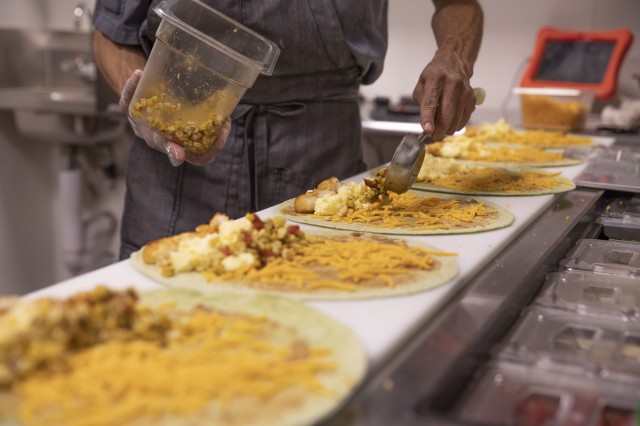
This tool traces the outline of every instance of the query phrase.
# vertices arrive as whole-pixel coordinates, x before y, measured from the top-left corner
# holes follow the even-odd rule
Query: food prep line
[[[640,252],[640,188],[623,192],[615,180],[602,188],[582,187],[563,195],[535,221],[429,321],[391,362],[381,368],[343,410],[342,414],[354,419],[352,426],[445,424],[496,425],[527,424],[601,424],[632,425],[640,419],[640,358],[637,351],[640,346],[640,300],[637,296]],[[635,143],[617,144],[597,154],[616,155],[622,147],[635,153],[626,161],[637,164],[640,139]],[[323,423],[327,425],[340,425],[338,417]]]
[[[446,424],[457,424],[454,411],[455,404],[480,365],[487,360],[493,347],[508,331],[526,306],[531,302],[546,274],[554,270],[559,260],[578,239],[593,235],[594,231],[591,215],[595,204],[601,197],[604,191],[591,189],[578,189],[561,195],[503,250],[497,255],[456,294],[451,294],[448,303],[443,303],[440,310],[421,324],[421,328],[402,344],[399,352],[372,375],[341,413],[345,416],[353,416],[353,411],[358,413],[357,420],[349,424],[355,426]],[[326,422],[327,426],[341,425],[339,416]]]
[[[537,217],[557,200],[557,195],[544,195],[532,197],[474,197],[492,202],[510,211],[516,217],[512,225],[501,229],[471,234],[420,236],[401,236],[408,240],[421,241],[442,250],[457,253],[459,273],[453,280],[442,286],[429,291],[406,296],[356,301],[312,302],[307,303],[323,311],[352,329],[361,340],[364,346],[373,370],[408,336],[412,335],[425,319],[429,317],[459,289],[469,282],[482,267],[489,262]],[[141,290],[156,288],[161,286],[136,271],[125,260],[114,264],[59,283],[27,295],[28,298],[43,296],[67,296],[81,290],[89,289],[98,284],[106,284],[114,288],[134,287]],[[585,165],[555,168],[571,179],[583,169]],[[277,214],[273,207],[257,213],[264,218]],[[366,172],[347,180],[358,182],[370,172]],[[315,228],[304,224],[302,230]]]

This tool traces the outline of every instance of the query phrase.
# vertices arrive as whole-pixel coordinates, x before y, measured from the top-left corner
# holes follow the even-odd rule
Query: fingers
[[[130,119],[133,128],[136,135],[145,141],[146,144],[151,148],[167,155],[169,162],[175,167],[179,166],[185,162],[195,165],[200,166],[208,164],[212,162],[220,151],[224,148],[226,141],[230,133],[231,125],[230,120],[226,120],[223,124],[217,138],[208,150],[202,153],[196,153],[186,150],[179,144],[173,141],[145,126],[141,125]]]
[[[438,110],[441,91],[440,82],[439,80],[433,81],[424,81],[422,78],[414,90],[413,97],[420,105],[420,120],[423,130],[426,134],[433,135],[436,128],[436,114]]]
[[[413,93],[413,98],[420,104],[420,120],[424,132],[431,135],[433,139],[437,141],[463,128],[467,123],[471,114],[475,109],[476,101],[475,94],[470,85],[465,63],[456,55],[450,54],[446,49],[437,51],[432,61],[423,69]]]
[[[188,152],[184,150],[181,146],[173,142],[167,141],[165,148],[167,155],[168,159],[172,166],[177,167],[184,163],[188,157]]]
[[[229,119],[225,120],[216,139],[208,150],[202,153],[196,153],[185,150],[181,145],[148,127],[133,120],[128,114],[128,109],[136,89],[140,81],[142,74],[142,70],[136,70],[129,78],[126,82],[121,93],[119,104],[120,108],[127,116],[135,135],[144,140],[147,145],[153,149],[166,154],[170,163],[176,167],[181,165],[186,161],[192,164],[200,166],[211,163],[223,148],[229,135],[231,127],[231,123]]]
[[[230,133],[231,126],[231,122],[227,119],[223,124],[219,133],[216,139],[210,148],[206,151],[204,153],[198,154],[190,152],[185,152],[185,161],[191,164],[198,165],[205,165],[213,162],[218,153],[224,148],[227,139]]]
[[[127,114],[129,106],[131,102],[136,89],[140,81],[142,74],[142,70],[135,70],[126,82],[122,89],[120,98],[119,102],[119,106],[123,113]]]
[[[422,127],[425,133],[430,134],[435,141],[442,140],[445,136],[450,135],[461,129],[467,124],[476,104],[474,94],[468,82],[460,77],[442,74],[426,78],[416,86],[413,96],[420,104],[420,118]]]
[[[475,109],[475,98],[471,89],[468,84],[461,83],[452,84],[449,90],[445,90],[442,101],[443,105],[441,117],[438,118],[442,121],[442,129],[446,129],[444,131],[445,135],[451,135],[465,126],[468,122],[472,113]]]
[[[435,135],[436,140],[440,140],[447,135],[451,135],[455,131],[459,121],[460,116],[461,98],[461,86],[455,82],[447,81],[447,83],[441,97],[441,106],[438,114]]]
[[[141,125],[130,119],[131,124],[135,134],[140,138],[143,139],[147,146],[155,150],[166,154],[170,163],[174,166],[180,166],[185,160],[185,151],[181,146],[171,141],[164,136],[143,125]]]

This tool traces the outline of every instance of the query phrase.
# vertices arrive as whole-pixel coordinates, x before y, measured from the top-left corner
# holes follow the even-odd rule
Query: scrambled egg
[[[417,177],[417,181],[430,181],[442,177],[446,177],[455,174],[463,173],[472,167],[449,158],[444,158],[436,157],[430,154],[426,154],[421,168]]]
[[[498,140],[504,137],[511,135],[514,131],[513,127],[508,123],[506,122],[504,118],[500,118],[497,122],[493,123],[484,123],[479,126],[479,133],[484,136],[483,140],[492,140],[490,139]]]
[[[484,149],[482,144],[474,141],[471,137],[461,136],[444,141],[440,149],[440,156],[452,158],[467,157],[469,153],[477,153],[483,157],[487,157],[491,155],[491,151]]]
[[[233,221],[230,220],[222,223],[219,228],[219,235],[220,243],[227,245],[231,245],[235,244],[240,241],[240,237],[241,239],[244,231],[249,231],[253,228],[251,224],[246,218],[243,218]]]
[[[188,233],[187,237],[180,239],[176,245],[171,247],[167,254],[166,276],[171,276],[177,273],[194,271],[201,272],[210,272],[219,275],[248,267],[259,269],[267,263],[276,258],[290,259],[293,254],[291,247],[305,238],[298,225],[288,225],[282,217],[277,216],[263,221],[254,213],[247,213],[244,218],[236,220],[230,220],[226,215],[216,214],[209,223],[198,226],[195,233]]]
[[[237,255],[232,255],[227,257],[222,260],[222,265],[226,271],[231,271],[236,270],[241,268],[241,267],[254,265],[256,263],[256,259],[254,255],[250,253],[241,253]]]
[[[337,193],[333,195],[326,195],[318,198],[315,204],[315,214],[322,215],[333,215],[344,216],[348,213],[349,209],[368,209],[377,199],[377,192],[363,183],[355,183],[351,182],[343,185],[339,188]]]
[[[193,270],[206,259],[214,253],[215,241],[219,238],[218,234],[207,234],[201,237],[195,237],[182,240],[179,244],[177,249],[170,253],[170,258],[171,264],[176,273]]]
[[[226,271],[236,270],[243,266],[249,266],[256,263],[256,257],[250,253],[236,253],[226,256],[219,250],[221,246],[235,247],[244,242],[244,233],[252,230],[252,225],[245,217],[237,220],[224,220],[219,226],[218,232],[182,240],[175,251],[170,252],[171,265],[176,273],[196,270],[219,260]]]

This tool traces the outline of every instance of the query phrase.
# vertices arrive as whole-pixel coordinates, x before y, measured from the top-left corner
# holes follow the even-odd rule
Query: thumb
[[[126,113],[131,102],[136,89],[140,81],[142,74],[142,70],[135,70],[125,83],[121,92],[119,103],[121,110]]]

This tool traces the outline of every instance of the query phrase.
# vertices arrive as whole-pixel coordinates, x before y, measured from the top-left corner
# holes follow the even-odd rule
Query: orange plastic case
[[[633,34],[626,28],[603,32],[587,31],[575,32],[549,27],[544,27],[539,31],[532,56],[521,80],[521,87],[552,87],[590,90],[594,92],[597,99],[607,99],[612,97],[616,89],[619,70],[622,62],[633,40]],[[594,47],[588,55],[593,55],[587,60],[598,62],[603,69],[602,76],[599,82],[581,82],[579,78],[571,79],[571,70],[566,70],[569,74],[557,79],[540,77],[541,66],[555,60],[557,65],[568,58],[562,56],[573,46],[582,46],[587,48]],[[585,68],[573,61],[566,67],[575,67],[575,71],[585,72]],[[611,46],[611,53],[598,51],[598,46],[607,47]],[[555,46],[562,46],[563,52],[552,52],[551,49]],[[609,61],[605,66],[604,61]]]

